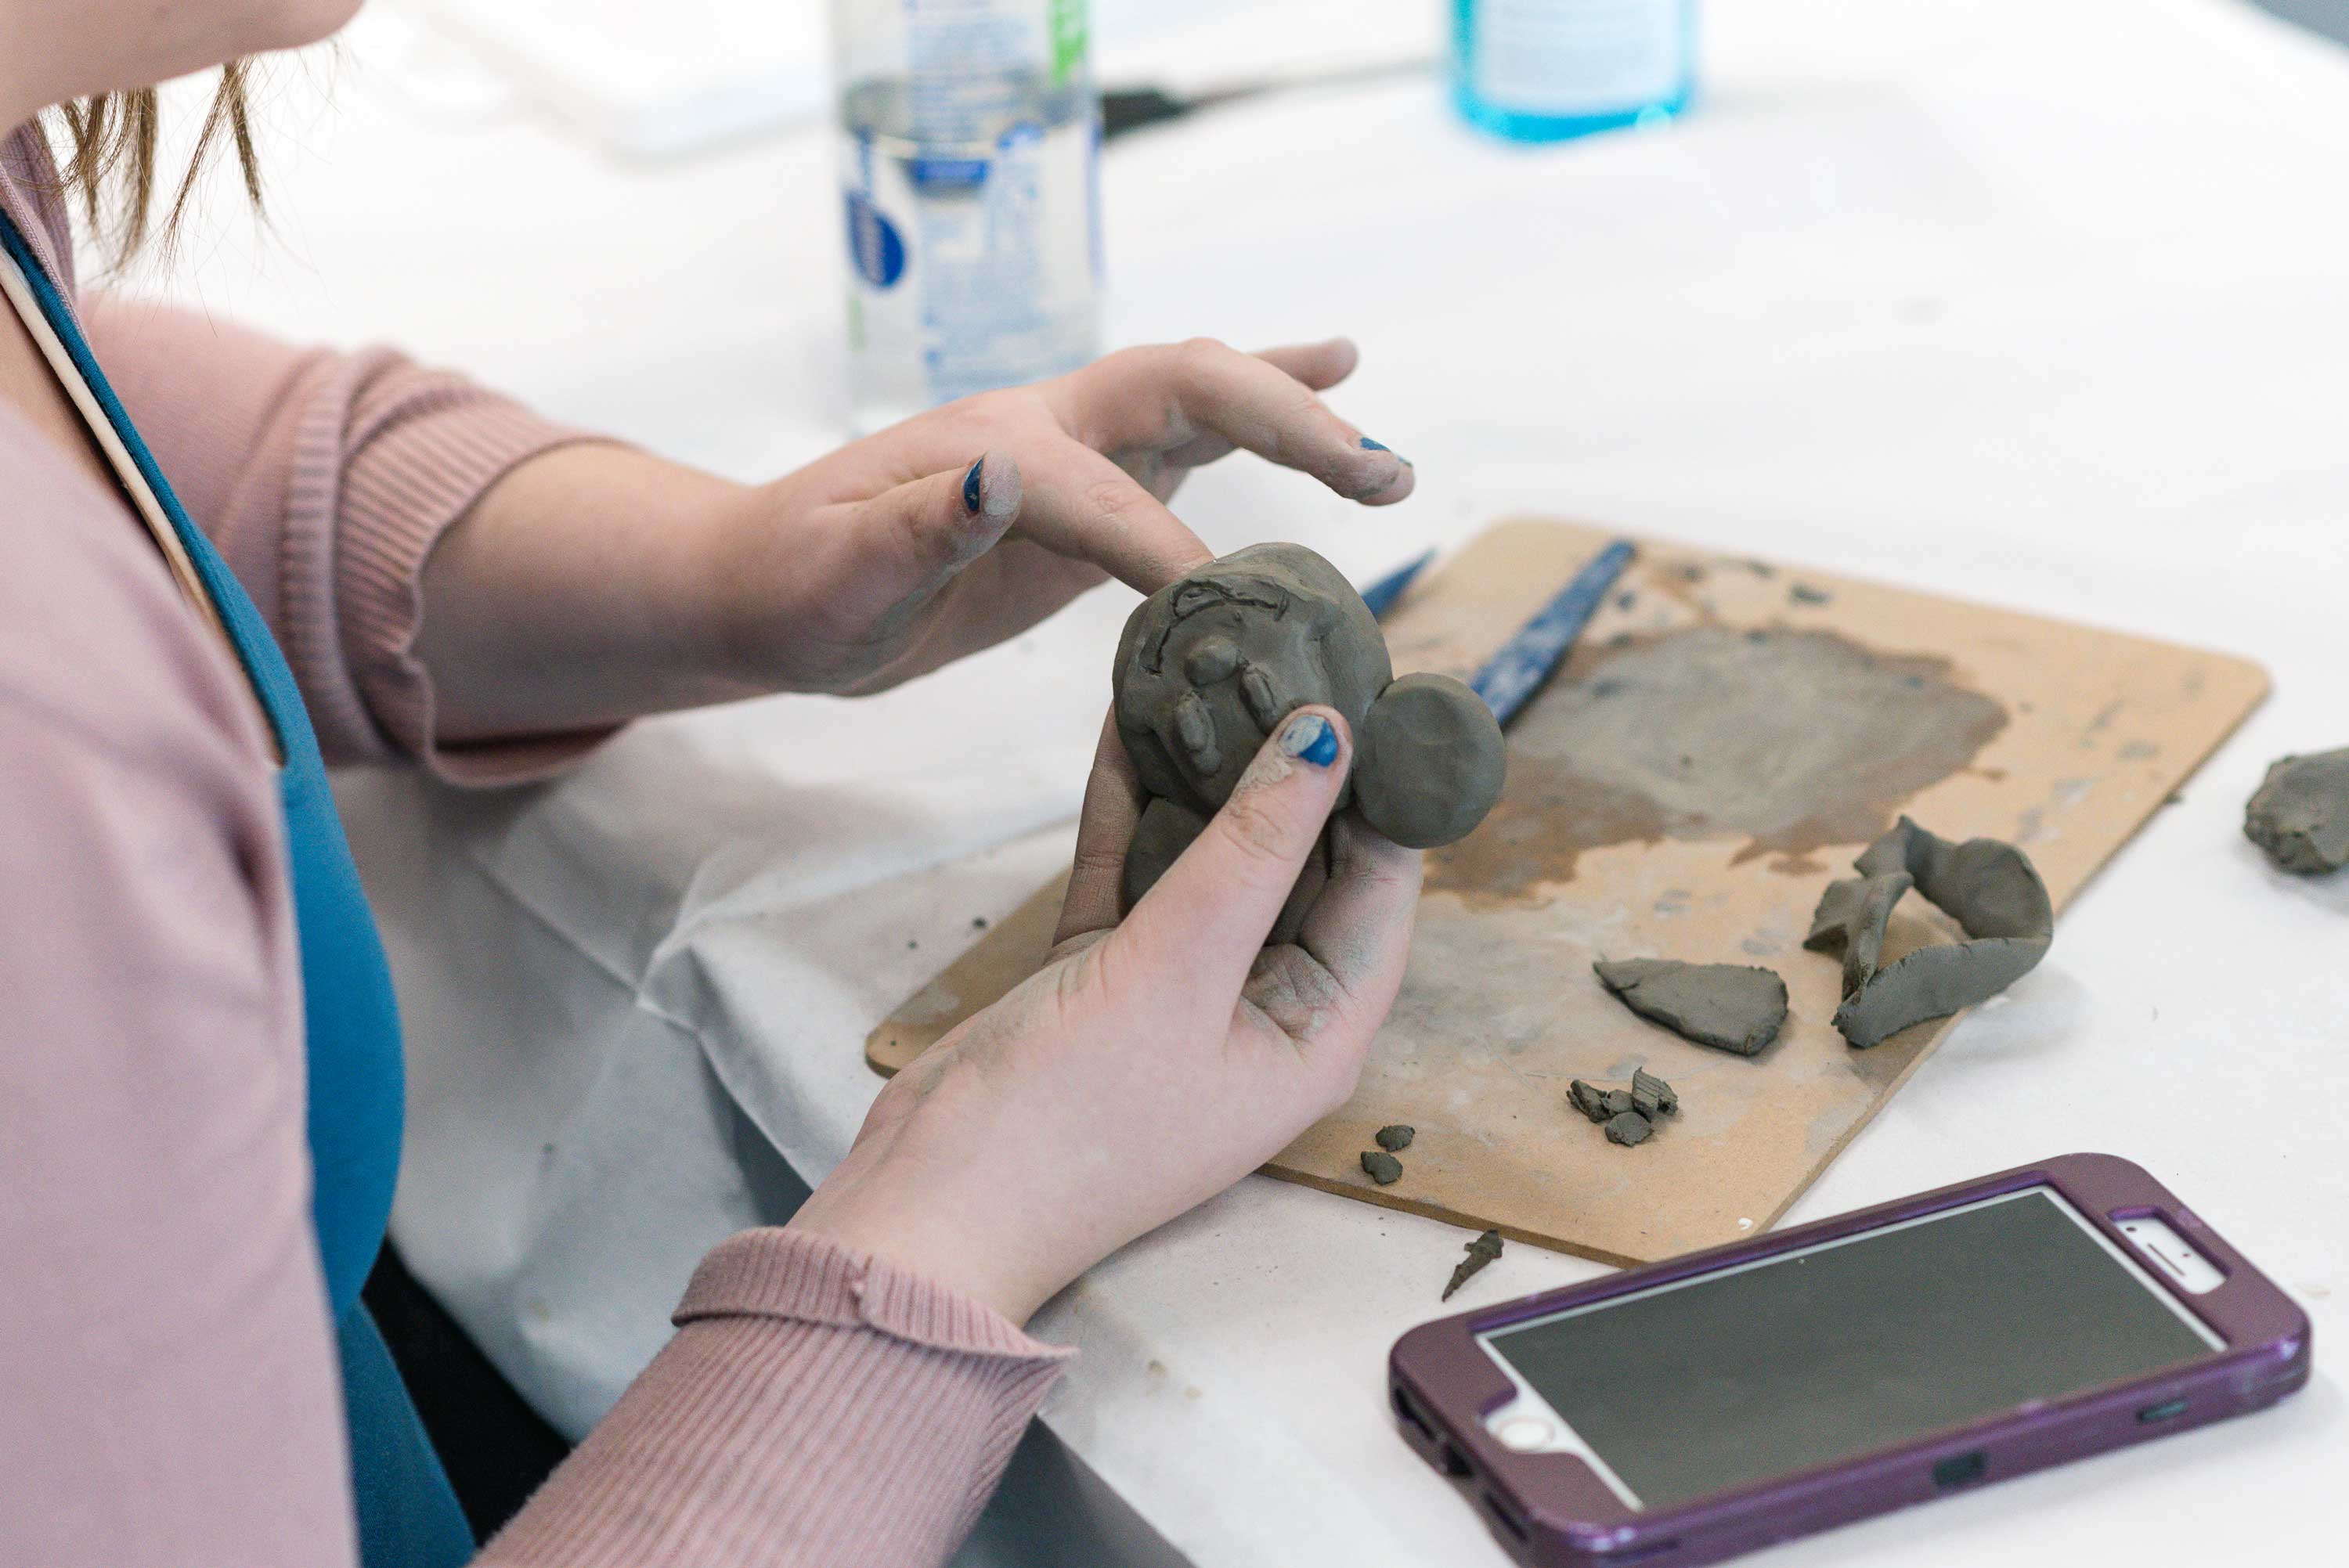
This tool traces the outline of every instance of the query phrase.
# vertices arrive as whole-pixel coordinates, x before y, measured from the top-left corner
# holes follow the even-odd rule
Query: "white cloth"
[[[1352,331],[1367,355],[1345,412],[1419,464],[1419,497],[1366,514],[1242,458],[1212,470],[1181,499],[1211,543],[1304,538],[1362,576],[1514,510],[1558,512],[2230,649],[2268,664],[2278,695],[2082,896],[2044,967],[1962,1027],[1795,1210],[1807,1218],[2067,1149],[2106,1148],[2146,1162],[2307,1303],[2323,1346],[2349,1328],[2339,1114],[2349,1083],[2338,982],[2349,886],[2272,874],[2239,834],[2240,803],[2273,754],[2348,743],[2349,211],[2349,57],[2221,0],[1741,0],[1708,7],[1702,106],[1683,126],[1543,150],[1491,144],[1457,126],[1428,82],[1299,95],[1154,132],[1109,153],[1104,176],[1114,339],[1213,333],[1247,345]],[[507,798],[459,798],[392,779],[352,780],[345,797],[407,1003],[416,1092],[397,1233],[412,1264],[528,1394],[576,1432],[654,1349],[691,1259],[790,1195],[766,1144],[811,1179],[839,1158],[877,1085],[859,1058],[866,1029],[1063,858],[1124,597],[1106,591],[1016,645],[869,703],[782,700],[640,727],[561,785]],[[583,421],[748,476],[812,456],[831,441],[837,327],[829,149],[814,135],[625,181],[532,127],[419,127],[371,77],[305,163],[281,173],[277,201],[316,273],[215,258],[199,277],[207,297],[295,328],[389,330]],[[1045,1419],[1164,1541],[1203,1565],[1499,1563],[1475,1518],[1387,1429],[1381,1366],[1394,1336],[1433,1314],[1463,1232],[1254,1178],[1092,1272],[1035,1326],[1083,1349]],[[2211,1547],[2304,1562],[2336,1542],[2349,1422],[2321,1357],[2317,1386],[2278,1411],[1854,1528],[1798,1549],[1806,1563],[2199,1562]],[[1455,1306],[1588,1276],[1593,1266],[1515,1245]],[[627,204],[626,244],[601,218]]]

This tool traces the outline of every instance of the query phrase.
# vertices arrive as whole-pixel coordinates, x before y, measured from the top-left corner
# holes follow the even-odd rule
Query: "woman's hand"
[[[1352,372],[1358,354],[1346,339],[1250,355],[1203,339],[1121,351],[1053,381],[966,398],[880,431],[751,494],[740,530],[732,650],[744,680],[786,689],[862,692],[880,689],[1012,637],[1111,575],[1146,594],[1213,556],[1164,504],[1191,469],[1241,448],[1311,475],[1345,498],[1382,506],[1412,492],[1411,468],[1333,414],[1316,395]]]
[[[1316,395],[1351,373],[1357,351],[1344,339],[1248,356],[1205,339],[1120,351],[1060,379],[963,399],[856,441],[772,483],[745,488],[616,446],[564,446],[523,464],[492,487],[427,558],[419,654],[435,679],[441,740],[464,741],[581,728],[647,713],[788,690],[856,693],[876,691],[1019,634],[1111,575],[1148,593],[1212,556],[1164,504],[1189,470],[1240,448],[1310,474],[1344,497],[1380,506],[1411,494],[1410,466],[1332,413]]]
[[[791,1222],[883,1257],[990,1304],[1016,1324],[1101,1257],[1226,1188],[1346,1100],[1401,982],[1421,879],[1421,856],[1379,837],[1350,813],[1334,823],[1332,874],[1294,945],[1262,945],[1352,762],[1351,739],[1333,709],[1303,707],[1267,743],[1212,823],[1119,924],[1118,875],[1143,799],[1113,727],[1104,727],[1054,953],[1042,971],[941,1040],[883,1089],[848,1155]]]

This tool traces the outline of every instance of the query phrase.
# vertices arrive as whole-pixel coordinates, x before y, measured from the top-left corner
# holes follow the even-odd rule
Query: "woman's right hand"
[[[949,1034],[883,1088],[848,1155],[791,1222],[987,1302],[1016,1324],[1108,1253],[1225,1189],[1348,1099],[1402,978],[1421,880],[1421,856],[1376,835],[1350,811],[1333,825],[1331,875],[1294,944],[1266,948],[1265,940],[1352,763],[1352,738],[1333,709],[1300,707],[1266,744],[1220,813],[1121,923],[1117,913],[1120,870],[1143,798],[1113,727],[1104,726],[1054,952],[1042,971]]]

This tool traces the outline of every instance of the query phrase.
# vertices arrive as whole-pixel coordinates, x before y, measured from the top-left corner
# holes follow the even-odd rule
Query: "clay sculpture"
[[[2349,866],[2349,748],[2309,756],[2285,756],[2270,766],[2262,783],[2246,805],[2245,832],[2282,871],[2313,876]]]
[[[1466,1245],[1466,1254],[1463,1262],[1456,1265],[1439,1299],[1447,1301],[1470,1278],[1500,1255],[1504,1243],[1497,1231],[1488,1229]]]
[[[1697,965],[1660,958],[1597,962],[1593,969],[1603,985],[1635,1013],[1692,1040],[1742,1056],[1753,1057],[1775,1039],[1788,1013],[1788,995],[1783,980],[1769,969],[1729,965]]]
[[[2019,849],[1996,840],[1976,839],[1955,844],[1940,838],[1904,817],[1856,860],[1859,877],[1837,881],[1825,891],[1804,945],[1814,951],[1843,953],[1843,998],[1834,1023],[1854,1048],[1868,1048],[1911,1024],[1947,1016],[1993,996],[2038,964],[2052,942],[2053,905],[2039,873]],[[1892,908],[1911,887],[1957,922],[1968,940],[1919,948],[1888,966],[1877,967]]]
[[[1131,615],[1122,634],[1112,677],[1115,723],[1149,799],[1123,863],[1122,905],[1130,910],[1222,806],[1262,743],[1291,711],[1306,703],[1328,704],[1346,717],[1356,742],[1351,771],[1338,798],[1340,810],[1353,803],[1370,827],[1407,848],[1427,849],[1455,842],[1484,819],[1499,793],[1504,769],[1501,731],[1485,704],[1461,682],[1428,674],[1394,678],[1383,635],[1362,599],[1328,561],[1299,544],[1254,545],[1206,565],[1149,596]],[[1327,878],[1329,842],[1326,833],[1271,932],[1273,944],[1291,941]]]

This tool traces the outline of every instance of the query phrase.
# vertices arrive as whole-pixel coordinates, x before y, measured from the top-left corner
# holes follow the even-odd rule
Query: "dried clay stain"
[[[1429,884],[1480,905],[1515,902],[1543,884],[1570,882],[1581,851],[1635,841],[1744,840],[1735,861],[1775,854],[1773,869],[1809,869],[1804,856],[1828,846],[1868,842],[1890,827],[1902,806],[1923,789],[1966,769],[2009,719],[1997,700],[1955,684],[1949,661],[1930,655],[1881,654],[1833,633],[1701,625],[1578,651],[1562,676],[1526,709],[1510,733],[1507,785],[1487,821],[1464,841],[1431,856]]]

